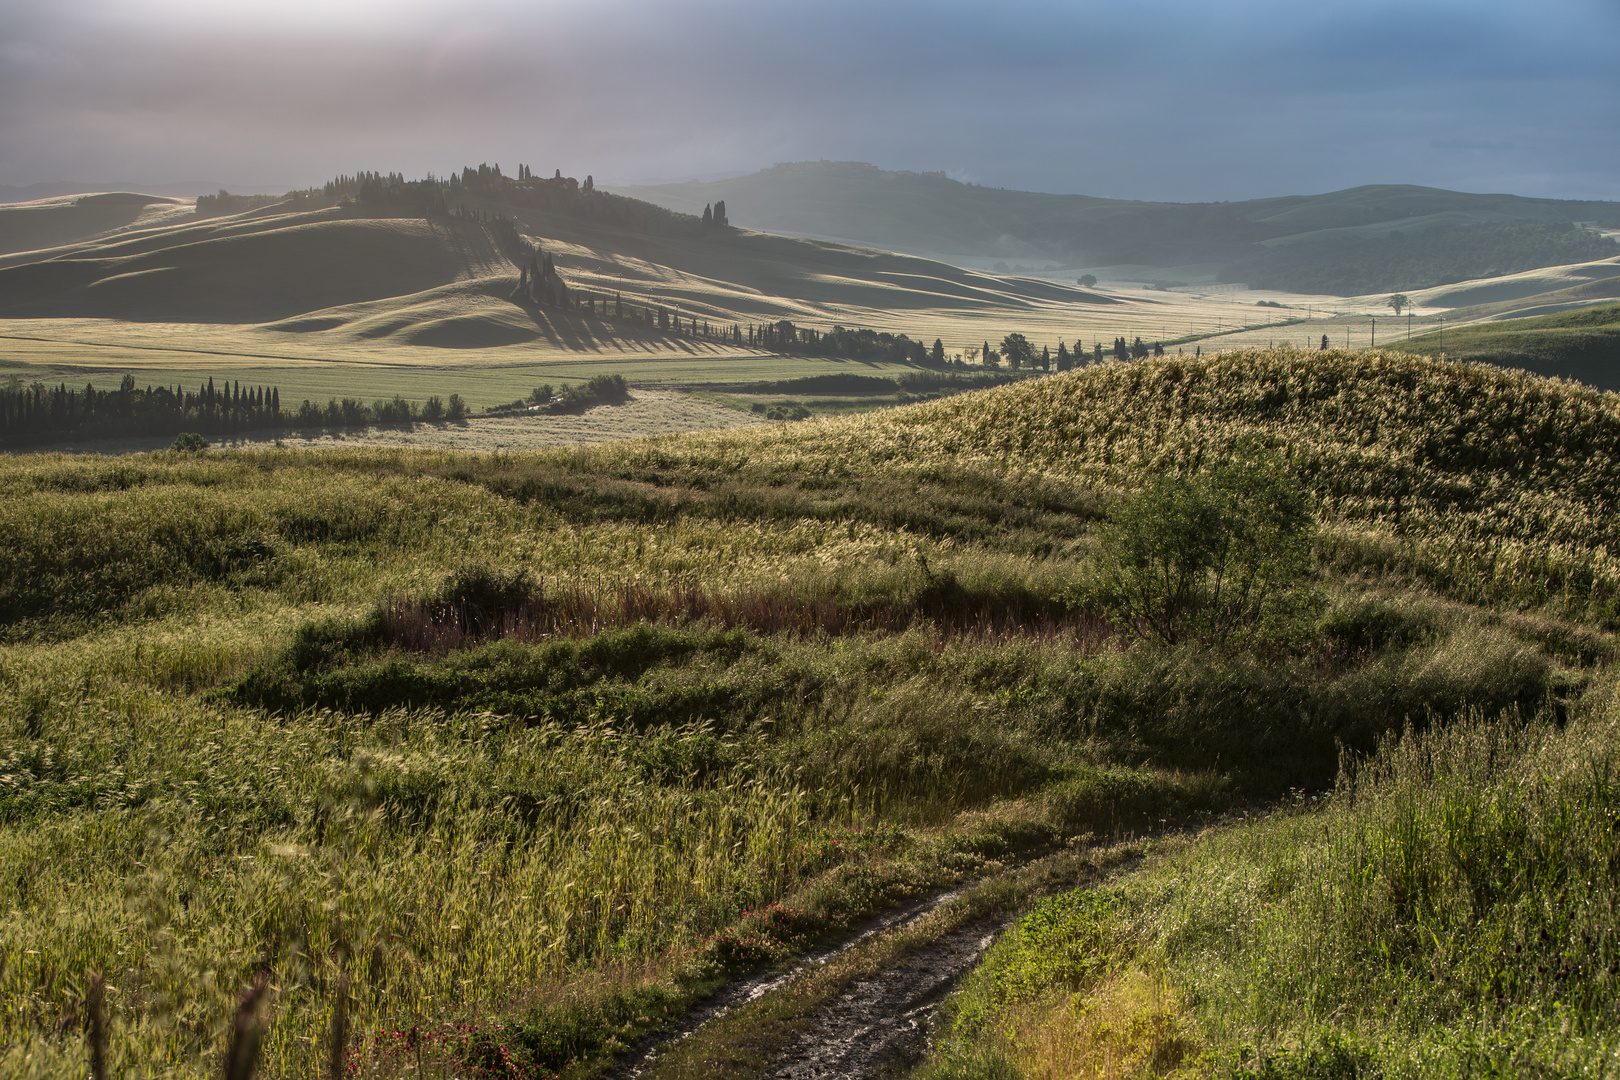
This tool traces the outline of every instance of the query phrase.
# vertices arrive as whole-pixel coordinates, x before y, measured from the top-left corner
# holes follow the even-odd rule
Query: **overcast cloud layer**
[[[0,10],[0,185],[129,178],[151,183],[202,176],[247,186],[307,186],[355,169],[397,170],[416,176],[485,161],[620,182],[736,174],[788,160],[864,160],[890,169],[943,170],[958,178],[1005,188],[1200,202],[1316,192],[1384,181],[1567,198],[1620,199],[1620,3],[1610,0],[1323,2],[1184,0],[987,4],[829,0],[795,4],[676,0],[479,0],[459,5],[401,0],[281,0],[237,12],[215,0],[8,0]]]

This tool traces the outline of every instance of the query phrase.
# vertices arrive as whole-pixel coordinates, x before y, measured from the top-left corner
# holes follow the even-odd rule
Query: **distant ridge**
[[[937,173],[890,172],[861,162],[784,163],[749,175],[708,182],[622,187],[613,190],[685,213],[700,213],[704,205],[725,199],[733,222],[742,227],[860,243],[909,253],[957,260],[1032,259],[1070,268],[1131,265],[1189,268],[1215,280],[1304,293],[1351,295],[1422,288],[1620,255],[1620,246],[1572,223],[1620,229],[1620,203],[1542,199],[1503,194],[1472,194],[1408,185],[1369,185],[1324,194],[1199,204],[1155,203],[977,187]]]
[[[47,182],[24,186],[12,186],[0,185],[0,203],[25,202],[68,195],[125,192],[176,197],[193,197],[228,189],[239,194],[281,194],[292,186],[236,185],[214,180],[193,180],[154,184],[128,180],[90,182],[92,183],[60,181]]]

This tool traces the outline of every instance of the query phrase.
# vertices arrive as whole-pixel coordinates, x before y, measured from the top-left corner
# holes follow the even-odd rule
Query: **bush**
[[[201,452],[209,447],[210,443],[200,434],[193,432],[180,433],[170,448],[175,451],[189,453]]]
[[[1108,614],[1127,629],[1170,645],[1193,639],[1219,644],[1258,637],[1263,631],[1286,629],[1278,624],[1312,601],[1305,588],[1314,520],[1309,496],[1299,484],[1273,467],[1231,463],[1191,476],[1162,475],[1152,479],[1137,495],[1127,500],[1100,531],[1100,568]]]

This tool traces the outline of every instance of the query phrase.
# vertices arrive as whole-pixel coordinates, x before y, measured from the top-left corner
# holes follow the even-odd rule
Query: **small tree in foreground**
[[[1100,583],[1105,605],[1114,620],[1135,633],[1171,645],[1195,639],[1218,645],[1278,635],[1316,602],[1308,583],[1314,516],[1309,493],[1278,468],[1250,464],[1228,464],[1191,476],[1159,475],[1122,504],[1100,532]]]

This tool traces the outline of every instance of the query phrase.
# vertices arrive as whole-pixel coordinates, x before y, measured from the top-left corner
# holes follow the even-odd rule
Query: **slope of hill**
[[[156,230],[0,270],[0,314],[11,317],[100,318],[189,322],[263,322],[334,305],[410,294],[458,280],[490,275],[509,267],[480,225],[400,219],[346,219],[329,212],[209,220]]]
[[[1453,309],[1450,318],[1499,318],[1552,313],[1558,306],[1573,307],[1620,296],[1620,257],[1596,261],[1537,269],[1509,275],[1437,287],[1411,293],[1411,301],[1423,307]]]
[[[1542,375],[1575,379],[1601,389],[1620,391],[1620,304],[1610,304],[1548,315],[1479,323],[1429,333],[1390,346],[1392,350],[1413,353],[1442,353],[1459,360],[1488,363],[1509,368],[1520,368]]]
[[[22,221],[62,221],[55,232],[40,223],[18,237],[55,239],[59,247],[14,252],[0,272],[0,316],[11,318],[111,318],[142,321],[269,323],[306,331],[338,329],[357,317],[377,317],[391,307],[401,328],[425,302],[436,320],[451,317],[442,288],[481,281],[454,294],[482,297],[469,320],[529,321],[529,338],[537,329],[516,303],[497,316],[484,301],[511,293],[519,270],[490,220],[498,215],[552,256],[573,289],[622,295],[628,302],[668,306],[691,316],[729,322],[827,316],[842,308],[1007,310],[1054,303],[1113,304],[1111,299],[1086,290],[1032,279],[1002,279],[911,256],[735,229],[703,230],[698,223],[646,206],[661,217],[640,221],[630,199],[599,208],[608,195],[558,207],[523,199],[521,188],[497,185],[457,196],[462,216],[386,216],[348,206],[300,211],[293,202],[224,218],[169,217],[142,228],[139,196],[107,196],[12,208]],[[92,237],[122,224],[127,227],[96,243]]]
[[[1151,843],[1153,853],[1213,842],[1244,856],[1063,919],[1028,922],[1053,944],[1022,975],[1077,977],[1040,1001],[1068,1005],[1150,948],[1208,947],[1210,963],[1149,967],[1171,985],[1148,1014],[1107,1012],[1136,1041],[1171,1034],[1234,1063],[1301,1051],[1300,1030],[1322,1029],[1339,1055],[1268,1075],[1395,1075],[1385,1031],[1419,1041],[1430,1075],[1481,1075],[1474,1038],[1517,1051],[1564,1037],[1556,1075],[1603,1075],[1615,1024],[1620,866],[1611,856],[1620,749],[1612,704],[1620,622],[1620,397],[1518,373],[1392,354],[1280,351],[1122,363],[855,418],[535,454],[336,450],[0,458],[0,724],[8,742],[0,794],[0,951],[0,1006],[11,1018],[0,1072],[81,1076],[101,1056],[114,1076],[164,1059],[168,1076],[218,1077],[235,1015],[254,1028],[264,1076],[311,1076],[344,1051],[384,1072],[502,1077],[611,1075],[619,1055],[721,985],[858,934],[871,918],[978,879],[989,885],[922,923],[864,937],[888,951],[820,966],[767,1002],[780,1011],[908,964],[945,931],[974,935],[1037,892],[1093,882],[1152,853],[1098,837],[1162,829],[1235,806],[1243,813]],[[1259,641],[1156,642],[1107,601],[1118,515],[1156,475],[1178,471],[1192,483],[1253,454],[1278,463],[1275,492],[1309,488],[1319,509],[1298,589],[1321,592]],[[1332,784],[1341,763],[1417,727],[1485,734],[1410,764],[1426,802],[1397,801],[1360,843],[1295,795]],[[743,1049],[660,1075],[713,1075],[715,1060],[768,1063],[801,1028],[775,1011],[776,1028],[729,1023]],[[1282,797],[1276,826],[1334,849],[1328,864],[1283,854],[1246,826],[1259,798]],[[1566,731],[1584,739],[1522,771],[1516,747]],[[117,972],[108,1015],[73,972]],[[1208,971],[1228,1019],[1264,1002],[1267,1026],[1214,1022]],[[236,989],[256,977],[280,990],[255,1016]],[[1372,809],[1378,776],[1359,771],[1354,795]],[[1288,950],[1263,949],[1277,923],[1294,928]],[[1044,1028],[1084,1034],[1068,1013]]]
[[[116,233],[162,223],[172,224],[192,210],[189,200],[126,192],[113,192],[70,197],[49,198],[31,202],[0,205],[0,255],[60,247],[104,238]]]
[[[734,222],[753,228],[841,239],[951,258],[1036,258],[1073,266],[1217,264],[1222,280],[1304,293],[1332,291],[1346,295],[1411,288],[1600,257],[1608,240],[1569,228],[1570,221],[1620,226],[1620,205],[1453,192],[1412,186],[1374,185],[1315,196],[1297,196],[1215,204],[1165,204],[990,189],[955,182],[942,174],[893,173],[858,163],[818,162],[782,165],[750,175],[721,181],[614,189],[691,214],[723,199]]]

